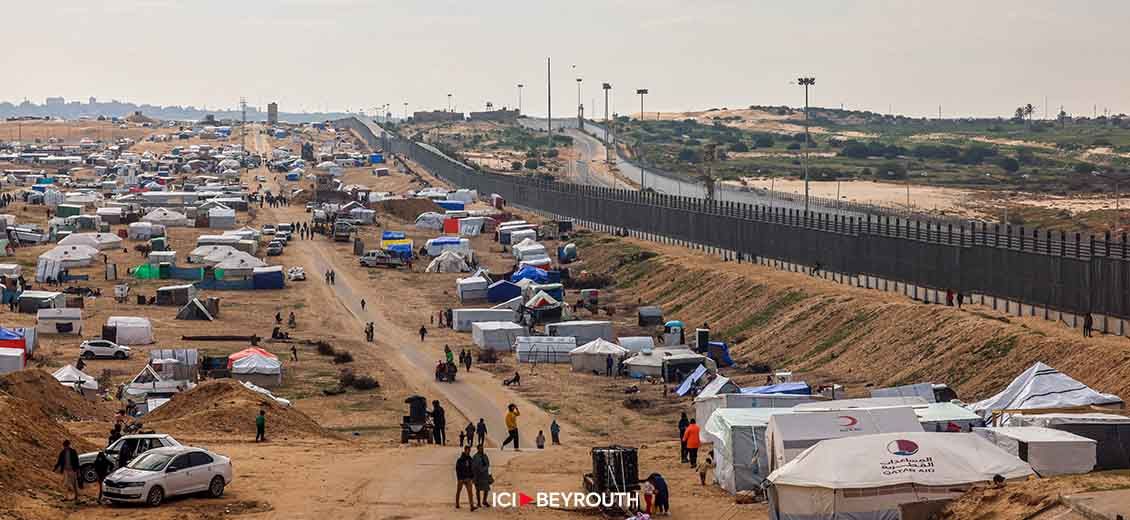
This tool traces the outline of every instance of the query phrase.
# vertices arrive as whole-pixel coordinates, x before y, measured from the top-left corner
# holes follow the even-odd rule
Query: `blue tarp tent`
[[[529,279],[536,283],[543,284],[550,283],[550,278],[546,272],[531,266],[525,266],[514,273],[511,277],[511,281],[515,283],[523,279]]]
[[[403,232],[397,231],[383,231],[382,233],[381,240],[394,240],[405,239],[407,235]]]
[[[790,382],[773,385],[745,388],[740,389],[742,394],[781,394],[804,395],[811,395],[811,389],[806,382]]]
[[[456,211],[465,210],[465,204],[463,201],[451,200],[440,200],[435,202],[437,205],[446,210]]]
[[[378,153],[374,153],[369,155],[370,164],[378,164],[384,162],[383,154]]]
[[[253,269],[252,284],[254,289],[280,289],[284,288],[284,275],[282,266],[271,266],[267,267]]]
[[[490,303],[496,303],[508,301],[516,297],[521,296],[523,289],[514,283],[505,280],[501,280],[489,285],[487,292],[487,298]]]
[[[409,260],[414,258],[414,254],[411,244],[393,244],[386,249],[391,253],[399,254],[402,259]]]
[[[288,172],[285,177],[287,181],[300,181],[301,179],[301,174],[295,171],[291,171],[293,172]]]
[[[731,357],[730,357],[728,345],[724,342],[711,341],[707,343],[707,350],[706,355],[715,361],[719,367],[728,367],[733,365],[734,363]]]

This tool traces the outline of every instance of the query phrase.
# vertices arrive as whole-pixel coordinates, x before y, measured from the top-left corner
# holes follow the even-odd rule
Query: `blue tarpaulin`
[[[745,388],[740,389],[742,394],[780,394],[807,395],[811,395],[811,387],[805,382],[790,382],[773,385]]]
[[[383,154],[378,153],[374,153],[369,155],[370,164],[378,164],[384,162]]]
[[[734,363],[729,353],[729,346],[724,342],[712,341],[707,343],[707,355],[716,362],[719,367],[728,367],[733,365]]]
[[[436,245],[456,245],[460,244],[460,237],[452,237],[442,236],[431,240],[431,244]]]
[[[463,201],[449,200],[440,200],[435,202],[439,206],[444,209],[447,210],[457,211],[465,209],[465,204]]]
[[[390,253],[394,253],[400,255],[400,257],[406,260],[410,260],[414,257],[414,253],[410,244],[393,244],[395,245],[390,245],[387,249]]]
[[[679,387],[676,392],[680,397],[686,395],[692,387],[694,383],[704,376],[707,371],[706,367],[700,364],[693,373],[690,374]]]
[[[496,303],[508,301],[516,297],[521,296],[522,290],[518,285],[508,281],[501,280],[489,285],[487,292],[487,300],[491,303]]]
[[[273,266],[265,268],[258,268],[254,270],[252,277],[253,288],[257,290],[264,289],[280,289],[284,288],[284,274],[281,266]]]
[[[397,240],[406,238],[406,233],[399,231],[383,231],[382,233],[381,240]]]
[[[514,273],[511,277],[511,281],[515,283],[523,279],[529,279],[540,284],[550,283],[550,278],[546,272],[531,266],[525,266]]]

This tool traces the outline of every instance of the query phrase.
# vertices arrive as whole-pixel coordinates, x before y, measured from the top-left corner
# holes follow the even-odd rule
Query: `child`
[[[646,480],[641,483],[640,492],[643,496],[645,505],[644,513],[651,515],[652,511],[654,496],[656,491],[654,486],[650,481]]]
[[[710,456],[707,456],[704,462],[700,464],[697,469],[699,474],[701,484],[705,487],[708,472],[714,468],[715,466]]]
[[[536,445],[538,449],[544,449],[545,445],[545,437],[543,431],[539,429],[539,432],[536,438]]]

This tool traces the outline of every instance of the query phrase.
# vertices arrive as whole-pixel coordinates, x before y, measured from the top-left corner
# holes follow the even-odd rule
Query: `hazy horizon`
[[[612,110],[624,114],[640,110],[636,88],[649,88],[645,110],[677,111],[753,105],[803,105],[803,91],[793,83],[798,75],[817,77],[810,99],[814,106],[936,117],[941,104],[943,117],[1009,116],[1015,107],[1029,102],[1037,107],[1037,117],[1056,114],[1061,105],[1072,115],[1125,112],[1129,95],[1121,87],[1130,76],[1117,60],[1130,49],[1116,22],[1130,14],[1130,4],[1097,0],[1071,2],[1005,0],[986,4],[963,0],[948,3],[814,0],[803,4],[720,0],[689,8],[674,0],[529,3],[513,2],[397,2],[346,0],[250,0],[239,3],[199,0],[185,6],[169,0],[118,0],[104,7],[73,0],[20,4],[8,7],[10,26],[0,37],[5,44],[7,69],[21,80],[0,83],[0,101],[41,103],[51,95],[84,102],[90,97],[140,103],[232,109],[242,96],[258,108],[277,100],[281,112],[367,111],[388,102],[396,116],[408,111],[446,108],[449,92],[458,111],[482,110],[488,100],[497,108],[517,105],[517,83],[523,83],[523,113],[546,114],[546,56],[553,58],[553,114],[558,117],[576,114],[578,76],[584,78],[582,99],[588,116],[603,117],[602,81],[613,84]]]

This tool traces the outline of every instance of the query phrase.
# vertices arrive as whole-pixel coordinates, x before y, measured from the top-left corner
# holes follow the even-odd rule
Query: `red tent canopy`
[[[257,347],[251,347],[234,353],[229,356],[228,367],[230,369],[235,361],[253,355],[258,355],[277,360],[277,356],[267,351]]]

